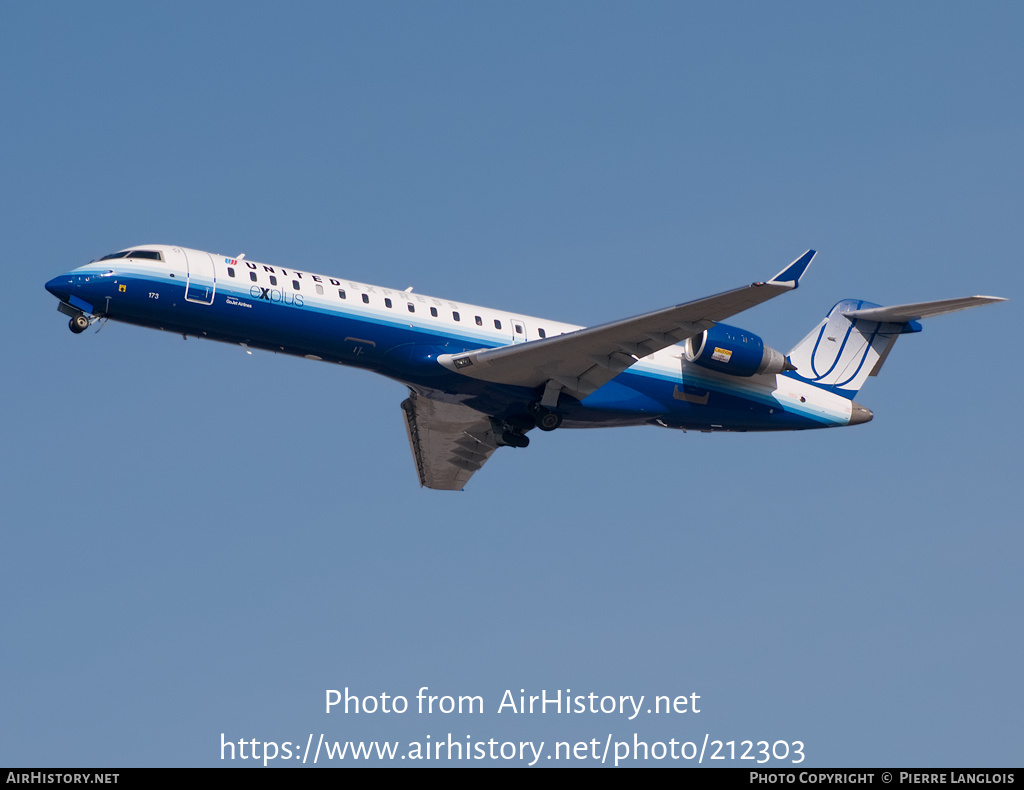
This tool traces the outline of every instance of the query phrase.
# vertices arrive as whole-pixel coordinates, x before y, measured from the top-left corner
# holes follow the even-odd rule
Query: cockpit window
[[[134,250],[132,251],[122,251],[104,256],[100,259],[101,261],[128,257],[132,258],[162,261],[162,255],[159,251],[143,250]]]
[[[141,250],[136,250],[129,253],[128,257],[139,259],[144,259],[162,261],[162,256],[159,251]]]

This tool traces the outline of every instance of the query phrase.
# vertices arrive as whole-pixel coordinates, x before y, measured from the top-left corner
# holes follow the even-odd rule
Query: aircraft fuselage
[[[576,331],[576,326],[295,269],[165,245],[145,245],[136,252],[159,256],[160,261],[133,256],[99,260],[47,282],[47,289],[76,311],[109,319],[238,345],[373,370],[438,399],[461,403],[502,419],[522,414],[539,395],[531,389],[479,381],[451,371],[436,361],[442,355],[525,342]],[[710,431],[788,430],[840,426],[850,423],[850,401],[780,375],[761,375],[739,378],[700,368],[683,359],[681,346],[675,345],[647,356],[581,401],[564,396],[559,404],[563,428],[645,424]]]

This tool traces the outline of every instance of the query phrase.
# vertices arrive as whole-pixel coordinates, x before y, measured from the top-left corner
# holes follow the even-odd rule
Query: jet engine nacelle
[[[757,335],[735,327],[720,323],[686,340],[684,355],[687,361],[709,369],[735,376],[748,377],[758,374],[773,374],[795,369],[782,353],[765,344]]]

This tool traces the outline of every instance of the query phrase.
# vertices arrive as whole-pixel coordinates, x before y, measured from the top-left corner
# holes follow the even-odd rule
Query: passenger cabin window
[[[494,321],[494,325],[496,329],[501,329],[501,324],[500,320],[495,319]]]
[[[341,289],[339,289],[338,294],[339,294],[339,298],[344,299],[346,299],[346,294],[345,290]]]
[[[438,312],[436,308],[435,307],[431,307],[430,309],[430,313],[432,317],[436,317],[438,316]]]
[[[228,269],[228,273],[229,277],[234,278],[236,275],[235,269],[233,267],[229,267]]]
[[[315,286],[317,294],[319,295],[323,295],[324,291],[324,290],[322,286],[323,285],[317,284]]]
[[[271,275],[269,279],[270,279],[270,283],[273,287],[277,285],[277,277],[273,275]]]
[[[519,334],[524,334],[524,328],[522,324],[514,323],[514,328],[516,333]]]
[[[293,280],[292,283],[294,289],[296,290],[300,290],[300,284],[298,280]]]
[[[461,320],[459,312],[453,311],[453,313],[452,313],[454,321],[458,322]]]
[[[475,321],[476,325],[481,326],[483,325],[482,318],[479,316],[475,316]]]
[[[257,282],[257,276],[255,272],[254,271],[250,271],[249,273],[250,279],[253,282]]]
[[[392,300],[389,298],[385,298],[384,303],[385,301],[385,305],[388,309],[392,307]]]
[[[364,304],[369,304],[369,298],[368,294],[364,293],[363,295],[362,293],[362,300]]]
[[[416,312],[415,311],[415,309],[414,304],[410,302],[407,306],[410,313]]]
[[[542,328],[538,328],[538,333],[540,338],[545,338],[546,336],[546,331]]]

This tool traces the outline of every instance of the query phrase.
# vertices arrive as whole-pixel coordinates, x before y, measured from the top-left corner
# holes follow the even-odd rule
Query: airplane
[[[349,280],[171,245],[146,244],[125,248],[46,282],[75,334],[107,319],[254,348],[372,370],[407,385],[409,394],[401,406],[420,484],[430,489],[461,490],[498,447],[527,447],[528,431],[642,425],[708,432],[801,430],[863,424],[873,419],[873,412],[853,401],[868,377],[877,375],[899,335],[919,332],[921,319],[1001,301],[999,297],[981,296],[888,306],[852,299],[842,300],[786,355],[753,334],[722,321],[797,287],[816,253],[809,249],[771,279],[641,315],[585,328],[562,323]]]

